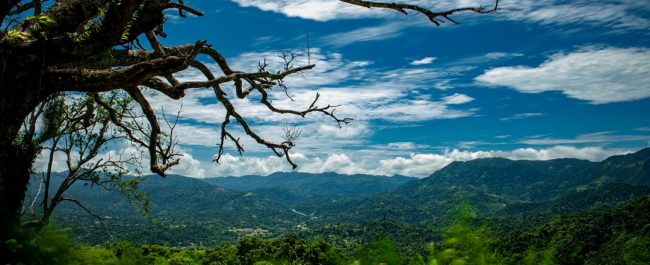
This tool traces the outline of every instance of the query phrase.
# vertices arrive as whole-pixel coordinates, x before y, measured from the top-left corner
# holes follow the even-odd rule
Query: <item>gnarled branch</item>
[[[483,6],[473,7],[466,7],[456,8],[438,12],[435,12],[429,9],[417,5],[397,3],[389,3],[372,1],[354,0],[338,0],[340,1],[351,4],[368,8],[380,8],[391,9],[406,15],[408,14],[407,10],[415,11],[424,15],[432,22],[438,26],[446,21],[449,21],[455,24],[459,23],[449,17],[456,13],[462,12],[489,13],[497,11],[499,8],[499,0],[495,0],[495,5],[491,8],[487,8]]]

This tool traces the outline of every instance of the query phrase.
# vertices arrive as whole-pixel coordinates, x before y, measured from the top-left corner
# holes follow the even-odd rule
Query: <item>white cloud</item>
[[[47,172],[48,168],[49,159],[50,151],[43,149],[37,157],[32,167],[35,171],[42,172]],[[59,172],[66,171],[67,167],[66,162],[67,158],[64,154],[60,152],[56,152],[52,160],[52,172]]]
[[[516,20],[523,20],[536,23],[545,24],[588,24],[608,27],[619,30],[634,29],[648,29],[650,26],[649,20],[637,14],[640,10],[648,10],[648,0],[643,0],[639,1],[619,0],[597,2],[585,0],[577,0],[569,3],[561,1],[534,1],[527,1],[508,3],[503,6],[507,8],[511,7],[520,9],[520,11],[508,12],[503,12],[503,16],[509,19]]]
[[[377,153],[367,150],[352,150],[320,156],[310,153],[311,158],[299,152],[292,153],[292,158],[299,166],[297,171],[311,173],[335,172],[343,174],[363,174],[391,176],[397,174],[418,177],[425,177],[442,168],[454,161],[466,161],[479,158],[500,157],[518,160],[546,160],[560,158],[575,158],[593,161],[599,161],[613,155],[629,153],[634,150],[622,149],[608,149],[601,147],[590,147],[556,146],[545,148],[521,148],[508,151],[495,150],[483,151],[473,151],[454,149],[438,153],[408,153],[400,156],[401,151],[411,151],[420,150],[430,146],[409,142],[397,142],[381,147]],[[181,164],[172,168],[168,173],[200,178],[222,176],[265,175],[281,171],[291,171],[290,165],[282,158],[271,156],[262,157],[223,155],[218,165],[209,160],[201,161],[189,154],[190,150],[178,149],[181,153]],[[150,173],[146,167],[148,160],[147,154],[130,147],[123,150],[130,153],[136,152],[140,155],[145,175]],[[54,171],[65,171],[65,161],[63,157],[55,158]],[[45,152],[38,157],[35,169],[40,170],[45,170]],[[114,155],[116,151],[111,151],[101,156]],[[394,150],[389,153],[393,157],[387,155],[386,148]]]
[[[357,120],[420,121],[434,119],[445,119],[469,116],[473,114],[473,110],[454,109],[450,106],[469,102],[470,96],[459,94],[440,100],[435,100],[430,97],[421,97],[429,94],[436,83],[467,70],[463,68],[454,68],[408,67],[388,70],[374,67],[370,61],[346,61],[340,53],[323,53],[318,49],[312,49],[310,62],[317,65],[315,69],[287,77],[284,82],[289,88],[288,92],[295,101],[286,97],[282,89],[275,89],[269,92],[274,105],[284,108],[303,109],[311,104],[317,91],[321,96],[319,102],[320,106],[331,105],[341,105],[337,110],[339,116],[353,118]],[[194,121],[203,123],[216,124],[221,122],[225,114],[222,106],[215,101],[213,93],[210,89],[197,89],[189,92],[181,101],[173,100],[152,90],[149,96],[156,109],[164,109],[169,112],[175,111],[181,103],[183,107],[181,116],[184,121]],[[295,118],[288,115],[281,115],[268,110],[253,93],[248,99],[230,99],[237,109],[246,110],[245,115],[249,120],[278,123]],[[235,70],[255,71],[258,61],[265,59],[271,69],[277,69],[282,66],[277,52],[261,52],[257,53],[244,53],[232,59],[230,63]],[[204,79],[198,71],[188,70],[176,76],[183,81]],[[308,59],[304,56],[298,56],[293,65],[306,65]],[[320,116],[316,114],[300,121],[305,122],[321,121]],[[216,65],[210,64],[213,71],[218,72]],[[228,86],[223,87],[227,89],[233,89]],[[232,95],[233,91],[226,91]]]
[[[523,148],[507,151],[492,150],[488,151],[464,151],[456,149],[450,150],[440,153],[412,153],[406,156],[387,157],[381,158],[369,158],[365,156],[340,153],[329,155],[323,158],[317,157],[308,157],[300,153],[293,154],[293,160],[299,164],[298,171],[312,173],[335,172],[343,174],[366,174],[391,176],[397,174],[418,177],[426,177],[454,161],[466,161],[479,158],[500,157],[517,160],[545,160],[561,158],[575,158],[593,161],[599,161],[613,155],[629,153],[633,150],[617,149],[607,149],[600,147],[585,147],[581,148],[569,146],[556,146],[544,149]],[[225,155],[221,163],[212,171],[214,176],[237,176],[254,174],[261,175],[266,175],[279,171],[291,171],[289,165],[280,158],[270,156],[265,158],[251,157],[236,157],[229,155]],[[392,146],[403,147],[409,147],[411,143],[396,143]]]
[[[606,1],[576,0],[568,2],[563,0],[522,0],[518,1],[501,1],[499,6],[505,10],[489,15],[475,15],[463,17],[462,21],[466,22],[484,17],[520,21],[524,21],[546,25],[552,24],[559,25],[575,24],[580,25],[596,25],[610,28],[614,31],[631,30],[647,30],[650,26],[650,20],[643,16],[643,12],[647,12],[650,8],[647,0],[614,0]],[[382,9],[371,9],[347,4],[337,0],[231,0],[244,7],[255,7],[265,11],[280,13],[290,17],[296,17],[320,21],[325,21],[337,19],[353,19],[401,16],[392,10]],[[435,11],[441,11],[461,7],[490,6],[494,5],[494,0],[456,0],[435,2],[423,0],[410,0],[408,4],[416,4]],[[427,22],[420,15],[409,19]]]
[[[308,130],[309,133],[315,133],[322,137],[327,137],[332,139],[365,137],[371,135],[372,131],[366,123],[357,123],[342,127],[337,126],[329,124],[325,120],[325,123],[318,125],[317,133],[313,130]]]
[[[340,18],[355,18],[355,16],[364,16],[371,15],[371,11],[362,7],[345,4],[337,0],[232,0],[235,2],[244,7],[256,7],[262,10],[275,12],[284,14],[290,17],[297,17],[321,21],[325,21]]]
[[[335,112],[338,117],[346,117],[355,119],[350,125],[339,128],[334,120],[317,113],[303,117],[273,113],[259,102],[259,95],[252,93],[247,99],[236,99],[232,85],[223,85],[233,104],[251,125],[253,130],[266,139],[275,142],[281,141],[285,124],[298,127],[302,133],[293,152],[321,156],[353,149],[365,149],[370,143],[369,139],[377,128],[370,126],[378,121],[392,123],[418,122],[439,119],[453,119],[475,115],[476,109],[462,108],[464,104],[474,100],[470,96],[458,93],[445,96],[439,95],[433,85],[448,77],[457,75],[468,69],[463,67],[439,68],[421,66],[390,69],[376,68],[371,61],[348,61],[340,53],[323,53],[320,49],[312,48],[310,62],[316,64],[315,69],[287,77],[284,82],[289,88],[288,92],[294,100],[288,99],[282,89],[269,90],[269,96],[275,106],[290,109],[306,109],[312,102],[317,91],[320,95],[318,106],[338,105]],[[182,103],[181,120],[174,131],[181,145],[203,150],[202,153],[190,152],[189,162],[198,157],[200,165],[176,170],[184,170],[195,176],[209,175],[214,170],[204,155],[209,151],[216,152],[221,123],[225,115],[223,107],[217,103],[211,89],[195,89],[188,92],[184,98],[177,101],[151,90],[145,92],[157,111],[176,112]],[[265,58],[270,70],[281,69],[283,63],[276,52],[248,52],[232,58],[230,64],[234,70],[256,71],[257,63]],[[241,137],[241,143],[249,156],[269,155],[270,151],[247,136],[237,122],[229,124],[229,131],[236,137]],[[198,71],[189,70],[178,74],[177,78],[184,81],[205,79]],[[231,163],[265,163],[271,160],[260,158],[250,161],[244,158],[230,157]],[[219,169],[220,174],[235,174],[238,170],[225,165]],[[294,66],[308,64],[305,55],[296,57]],[[229,140],[226,144],[226,151],[234,155],[233,145]],[[207,64],[214,73],[220,72],[215,64]],[[261,167],[260,171],[275,170],[275,166]],[[199,166],[203,171],[190,172]],[[324,170],[314,166],[311,171]],[[354,172],[353,166],[345,172]]]
[[[271,156],[263,158],[253,157],[243,157],[233,156],[229,154],[225,154],[220,158],[219,164],[215,165],[213,170],[211,172],[211,176],[231,176],[254,175],[267,175],[274,172],[283,171],[289,171],[289,165],[280,158]]]
[[[345,3],[338,0],[231,0],[244,7],[255,7],[265,11],[269,11],[283,14],[290,17],[297,17],[319,21],[325,21],[337,19],[356,19],[374,17],[399,16],[403,14],[388,9],[374,8],[367,8]],[[424,0],[409,0],[408,4],[414,4],[440,11],[453,8],[464,7],[489,6],[495,3],[491,0],[456,0],[435,2]],[[416,17],[422,19],[422,17],[418,16]],[[414,14],[417,12],[409,12]]]
[[[381,160],[379,168],[377,169],[377,173],[384,175],[389,175],[393,172],[396,174],[419,177],[425,177],[454,161],[453,159],[447,156],[439,154],[413,154],[409,157],[399,157]]]
[[[443,100],[446,104],[451,105],[465,104],[470,102],[474,100],[474,98],[468,96],[463,94],[456,93],[450,96],[443,97]]]
[[[434,59],[435,60],[437,59],[434,57],[424,57],[424,58],[412,61],[410,64],[413,65],[417,66],[420,65],[425,65],[433,63]]]
[[[555,146],[547,149],[521,148],[510,151],[461,151],[456,149],[440,154],[412,154],[408,157],[399,157],[381,160],[380,165],[375,174],[386,175],[400,174],[410,176],[425,177],[442,168],[454,161],[466,161],[479,158],[500,157],[517,160],[547,160],[561,158],[573,158],[584,159],[594,161],[599,161],[611,155],[622,154],[631,152],[630,150],[606,149],[598,147],[591,147],[579,148],[568,146]]]
[[[172,174],[176,174],[191,177],[198,178],[202,178],[206,176],[205,171],[201,162],[193,157],[192,155],[184,151],[179,158],[180,160],[180,164],[175,166],[167,173]]]
[[[632,152],[632,150],[614,149],[610,150],[597,147],[589,147],[579,148],[568,146],[556,146],[546,149],[522,148],[514,150],[509,154],[503,156],[512,159],[535,160],[545,160],[563,158],[574,158],[595,161],[600,161],[612,155],[624,154]]]
[[[476,80],[485,84],[495,86],[507,86],[524,93],[538,93],[548,91],[561,91],[569,97],[588,101],[595,104],[630,101],[650,97],[650,49],[644,48],[596,48],[590,47],[568,54],[561,53],[553,55],[549,60],[536,67],[527,67],[523,66],[494,68],[477,77]]]

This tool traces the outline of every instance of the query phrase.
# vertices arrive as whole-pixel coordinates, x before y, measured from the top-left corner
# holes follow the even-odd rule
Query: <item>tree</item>
[[[26,119],[39,105],[64,92],[85,93],[94,99],[93,105],[106,111],[115,126],[125,129],[128,139],[148,151],[150,171],[164,177],[166,171],[179,162],[169,151],[158,148],[162,130],[156,113],[141,89],[153,89],[173,99],[181,99],[189,89],[211,88],[216,98],[227,111],[221,129],[217,163],[222,153],[226,139],[233,142],[238,151],[244,151],[237,138],[227,130],[232,119],[237,121],[248,136],[296,166],[291,160],[289,151],[294,145],[291,139],[279,143],[268,141],[255,132],[246,122],[245,115],[234,107],[222,84],[235,83],[234,95],[241,99],[257,92],[262,98],[261,103],[272,112],[302,116],[312,113],[320,113],[330,117],[341,126],[351,121],[334,115],[335,106],[318,104],[318,93],[312,104],[304,110],[283,109],[275,106],[268,99],[268,89],[283,85],[282,80],[289,75],[312,69],[316,65],[293,66],[290,60],[278,71],[273,71],[265,64],[260,64],[257,72],[243,72],[231,68],[219,51],[204,41],[178,46],[164,46],[157,38],[165,36],[163,11],[175,8],[183,18],[187,13],[202,16],[201,12],[185,5],[183,1],[157,0],[61,0],[45,6],[42,1],[1,0],[0,5],[0,21],[6,26],[0,35],[0,148],[0,227],[15,227],[20,221],[19,213],[30,177],[30,169],[39,150],[33,134],[20,134],[20,129]],[[363,7],[391,9],[405,14],[410,11],[423,14],[436,26],[445,21],[456,23],[450,16],[459,12],[489,13],[497,10],[498,2],[492,7],[465,7],[437,12],[415,5],[356,0],[339,0],[346,3]],[[140,108],[150,128],[146,134],[137,135],[130,132],[128,121],[118,115],[112,107],[102,100],[99,93],[118,91],[128,95]],[[181,82],[172,75],[191,67],[199,70],[208,80],[198,82]],[[223,74],[217,75],[196,58],[204,54],[218,65]],[[11,229],[1,229],[0,242],[10,237]],[[143,48],[139,41],[142,36],[151,46],[150,50]]]
[[[396,243],[390,237],[386,235],[382,235],[375,239],[369,244],[361,247],[357,251],[357,256],[356,254],[357,263],[361,265],[382,264],[387,264],[391,265],[396,264],[402,264],[403,262],[397,247]]]
[[[494,265],[506,263],[492,248],[495,238],[490,236],[487,226],[483,225],[478,227],[474,225],[477,218],[477,211],[468,204],[462,204],[458,211],[456,219],[452,225],[445,231],[445,240],[441,245],[446,248],[441,251],[437,251],[434,245],[430,246],[430,255],[428,264],[449,264],[453,265],[470,264],[486,265],[490,264]]]
[[[126,130],[111,123],[110,113],[106,109],[94,107],[93,102],[98,101],[104,102],[120,117],[128,117],[133,121],[128,128],[130,132],[148,133],[147,127],[139,123],[137,115],[132,108],[132,99],[115,91],[102,95],[71,97],[58,96],[47,102],[38,106],[36,111],[29,116],[25,123],[22,134],[36,134],[36,126],[37,120],[43,121],[43,126],[34,141],[46,151],[47,168],[35,177],[40,177],[39,187],[33,199],[25,204],[23,213],[31,213],[33,220],[22,224],[37,231],[48,224],[52,213],[61,202],[72,202],[102,222],[102,218],[86,207],[81,201],[67,196],[66,192],[76,183],[81,182],[92,187],[102,188],[108,191],[117,190],[121,192],[129,199],[137,202],[142,206],[145,214],[148,210],[148,197],[137,190],[139,183],[145,178],[138,174],[129,177],[129,167],[139,167],[141,155],[127,150],[104,152],[111,145],[120,145],[119,141],[127,138]],[[164,117],[170,130],[168,137],[159,141],[161,150],[172,150],[176,142],[173,133],[178,120],[178,114],[174,121],[170,122]],[[62,156],[65,163],[65,172],[55,173],[53,169],[56,156]],[[35,206],[38,201],[41,210],[37,211]]]

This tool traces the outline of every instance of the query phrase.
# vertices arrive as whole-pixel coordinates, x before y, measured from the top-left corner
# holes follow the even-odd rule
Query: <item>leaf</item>
[[[56,20],[55,20],[51,17],[47,15],[43,15],[39,17],[39,23],[45,25],[52,25],[56,24]]]
[[[8,32],[7,36],[10,40],[11,39],[17,40],[15,39],[26,41],[30,39],[31,37],[31,35],[29,33],[21,31],[15,30],[17,29],[12,29],[12,30]]]

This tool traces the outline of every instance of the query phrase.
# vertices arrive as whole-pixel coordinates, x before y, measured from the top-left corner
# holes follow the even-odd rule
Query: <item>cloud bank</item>
[[[294,159],[299,165],[298,171],[312,173],[335,172],[343,174],[365,174],[391,176],[397,174],[416,177],[426,177],[454,161],[466,161],[481,158],[500,157],[517,160],[545,160],[561,158],[574,158],[595,161],[599,161],[613,155],[629,153],[634,150],[620,149],[610,149],[599,147],[554,146],[547,148],[521,148],[508,151],[493,150],[487,151],[473,151],[454,149],[438,153],[412,153],[408,155],[377,159],[354,157],[347,154],[333,154],[322,158],[318,157],[309,157],[300,153],[294,154]],[[290,171],[289,167],[281,158],[273,157],[238,157],[226,155],[221,165],[216,166],[206,175],[215,176],[266,175],[279,171]],[[409,147],[408,143],[395,143],[395,146],[404,147]]]

